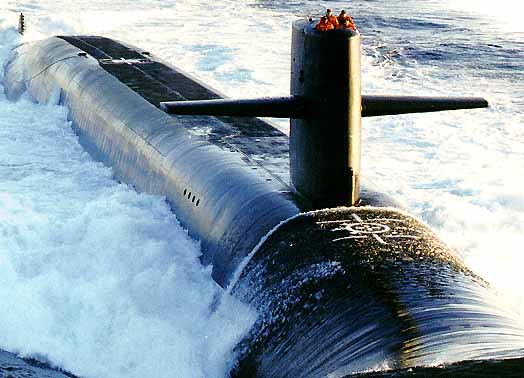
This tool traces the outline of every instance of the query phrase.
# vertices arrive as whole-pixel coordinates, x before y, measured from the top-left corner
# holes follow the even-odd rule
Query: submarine
[[[524,327],[514,313],[498,305],[496,290],[474,272],[423,222],[399,208],[395,201],[372,186],[361,174],[361,117],[487,107],[485,99],[361,95],[360,32],[346,29],[318,31],[314,20],[298,20],[292,24],[291,93],[287,98],[229,99],[200,81],[144,49],[102,36],[59,36],[19,45],[7,66],[4,78],[7,97],[14,100],[27,92],[38,103],[55,99],[69,109],[69,118],[82,146],[97,160],[111,167],[116,179],[144,192],[164,196],[183,226],[202,244],[202,263],[212,266],[212,277],[229,294],[254,307],[260,316],[235,351],[236,361],[231,377],[323,377],[494,376],[519,377],[524,371]],[[257,117],[290,117],[290,137]]]

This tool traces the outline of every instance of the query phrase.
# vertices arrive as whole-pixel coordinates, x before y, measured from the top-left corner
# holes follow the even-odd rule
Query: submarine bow
[[[6,70],[5,80],[8,97],[16,98],[26,91],[40,103],[54,98],[69,108],[69,117],[82,145],[96,159],[112,167],[115,177],[141,191],[165,196],[181,223],[202,242],[203,264],[213,264],[213,278],[230,293],[254,306],[261,316],[237,349],[238,363],[231,374],[237,377],[338,377],[379,369],[402,369],[464,361],[521,358],[524,354],[524,330],[515,315],[496,304],[496,294],[483,279],[474,274],[424,223],[393,207],[394,203],[365,185],[358,195],[347,195],[347,190],[360,186],[359,157],[345,157],[341,177],[334,177],[333,197],[324,194],[325,182],[308,182],[330,158],[301,157],[308,149],[307,143],[316,136],[324,143],[316,152],[328,150],[333,137],[320,135],[326,131],[309,119],[292,127],[290,160],[288,137],[265,122],[253,117],[239,118],[234,114],[190,116],[165,114],[160,105],[175,100],[217,100],[223,96],[187,74],[142,49],[107,38],[95,36],[63,36],[21,45]],[[359,33],[339,32],[324,35],[316,34],[310,23],[299,21],[293,25],[294,40],[307,44],[329,44],[329,36],[359,52]],[[359,66],[349,70],[353,96],[348,106],[356,112],[348,117],[360,124],[360,77],[355,76]],[[300,86],[301,71],[325,62],[311,63],[305,54],[294,62],[299,96],[310,90]],[[309,124],[316,134],[303,136]],[[354,163],[355,171],[348,171],[348,159]],[[358,130],[351,138],[360,140]]]

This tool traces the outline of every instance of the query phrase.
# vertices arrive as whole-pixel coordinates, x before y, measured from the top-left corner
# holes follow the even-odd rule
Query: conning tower
[[[170,114],[203,115],[258,116],[290,118],[290,172],[293,185],[298,192],[311,202],[313,210],[339,206],[358,205],[360,199],[361,135],[361,117],[488,107],[487,101],[481,98],[467,98],[361,95],[361,37],[358,31],[347,28],[341,28],[319,32],[315,27],[316,22],[309,20],[300,20],[293,23],[292,30],[291,63],[291,92],[289,97],[252,99],[226,99],[191,101],[162,102],[160,107]]]

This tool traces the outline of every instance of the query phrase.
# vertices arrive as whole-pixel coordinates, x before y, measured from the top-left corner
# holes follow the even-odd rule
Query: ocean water
[[[280,96],[289,93],[290,27],[292,20],[322,13],[326,7],[351,12],[363,36],[363,91],[367,94],[392,94],[485,96],[491,104],[489,109],[371,118],[363,121],[363,169],[365,178],[399,200],[406,209],[424,220],[465,259],[466,263],[500,291],[502,300],[524,316],[524,191],[524,29],[518,15],[522,13],[519,1],[499,0],[496,7],[489,1],[418,0],[320,1],[222,0],[211,3],[199,0],[115,0],[110,3],[100,0],[4,0],[0,15],[0,60],[4,66],[14,44],[58,34],[98,34],[116,38],[145,48],[202,79],[230,97]],[[224,377],[233,358],[230,352],[254,319],[254,312],[228,297],[225,306],[212,313],[211,305],[222,293],[211,280],[209,270],[198,264],[199,242],[190,239],[160,198],[136,193],[111,179],[110,170],[93,161],[80,149],[67,121],[67,110],[52,103],[37,105],[26,99],[12,104],[0,96],[0,329],[0,348],[41,358],[83,376],[130,377]],[[25,14],[29,31],[20,39],[15,30],[19,11]],[[287,129],[287,120],[277,120],[279,127]]]

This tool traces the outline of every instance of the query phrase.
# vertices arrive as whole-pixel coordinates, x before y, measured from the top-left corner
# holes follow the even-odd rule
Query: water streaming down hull
[[[244,270],[233,292],[263,312],[251,333],[241,347],[246,355],[239,367],[239,376],[288,377],[311,377],[342,376],[371,369],[389,368],[393,369],[435,365],[473,359],[521,358],[524,333],[514,316],[497,305],[497,296],[487,283],[473,273],[424,225],[406,214],[390,208],[341,208],[310,213],[288,222],[273,233],[257,252]]]
[[[59,90],[61,102],[70,108],[72,121],[82,143],[93,156],[113,167],[116,177],[135,186],[139,190],[165,195],[179,218],[192,234],[202,240],[204,263],[212,263],[214,280],[259,310],[260,316],[250,334],[238,348],[240,360],[234,376],[282,377],[287,376],[308,377],[339,376],[379,368],[403,368],[476,359],[497,359],[523,357],[524,331],[513,315],[496,305],[496,295],[483,280],[474,274],[419,221],[395,209],[383,207],[344,208],[302,213],[308,210],[308,203],[291,189],[287,175],[287,137],[258,119],[169,117],[157,109],[159,102],[168,100],[218,98],[218,94],[146,52],[106,38],[94,37],[63,37],[21,46],[6,72],[7,95],[15,97],[27,89],[38,101],[45,101]],[[373,192],[363,192],[363,200],[369,204],[386,206],[392,203]],[[236,271],[265,235],[264,240],[241,272]]]

